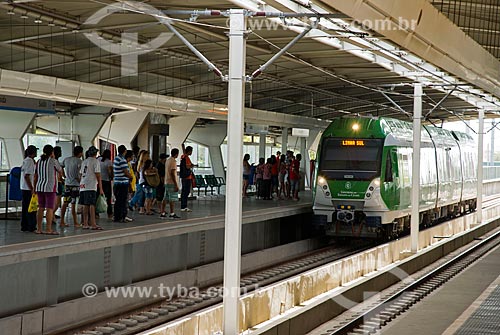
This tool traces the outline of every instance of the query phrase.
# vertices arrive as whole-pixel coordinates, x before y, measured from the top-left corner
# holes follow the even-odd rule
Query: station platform
[[[82,309],[91,316],[95,311],[95,305],[87,306],[91,301],[82,297],[82,287],[87,283],[94,283],[101,291],[105,287],[126,285],[159,277],[175,286],[179,283],[187,287],[209,283],[220,280],[222,273],[222,262],[224,251],[224,219],[225,197],[208,197],[190,201],[188,205],[192,212],[178,212],[182,219],[163,219],[157,215],[151,216],[139,215],[137,211],[130,212],[133,222],[124,224],[114,223],[103,217],[97,221],[105,230],[100,231],[66,228],[57,236],[21,232],[19,220],[0,221],[0,275],[2,304],[0,304],[0,328],[11,321],[16,325],[6,329],[18,329],[20,320],[28,316],[21,313],[32,310],[43,311],[45,328],[55,330],[67,324],[67,320],[57,315],[65,315],[69,307],[75,308],[75,315],[82,315]],[[310,192],[301,192],[301,201],[285,200],[267,201],[250,198],[243,199],[242,254],[248,254],[298,241],[310,239],[311,234],[308,229],[312,207]],[[123,300],[121,305],[101,306],[102,313],[112,313],[134,302]],[[27,278],[21,282],[13,278]],[[251,267],[264,262],[261,260]],[[216,263],[217,267],[209,265]]]
[[[121,230],[136,227],[145,227],[149,225],[166,224],[170,227],[177,228],[195,223],[209,222],[215,219],[224,222],[225,196],[215,196],[213,197],[199,197],[195,200],[189,202],[189,207],[193,212],[181,212],[178,204],[176,204],[176,214],[182,218],[178,219],[160,218],[159,214],[151,215],[140,215],[138,210],[128,212],[128,216],[135,221],[128,223],[116,223],[106,218],[106,214],[101,214],[101,218],[96,221],[103,229],[102,231],[85,230],[81,228],[74,228],[69,209],[66,214],[66,223],[71,226],[62,229],[57,223],[53,225],[53,229],[58,231],[60,235],[45,235],[20,231],[20,219],[16,220],[12,219],[0,221],[0,254],[3,246],[64,238],[76,236],[92,236],[88,234],[101,234],[105,231],[112,231],[116,233]],[[312,211],[312,196],[310,191],[301,193],[301,198],[298,202],[291,200],[276,200],[270,201],[258,200],[253,197],[243,198],[243,218],[244,222],[256,221],[265,218],[279,218]],[[56,219],[59,224],[61,219]]]
[[[384,335],[400,335],[419,334],[436,335],[440,334],[447,335],[473,335],[498,334],[500,330],[500,320],[499,316],[500,310],[500,246],[498,246],[481,259],[448,282],[382,329],[380,333]]]

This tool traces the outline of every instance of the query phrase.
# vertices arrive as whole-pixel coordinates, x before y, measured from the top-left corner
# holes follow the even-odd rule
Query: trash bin
[[[8,199],[10,200],[17,201],[21,201],[22,199],[22,192],[20,187],[21,175],[21,169],[20,167],[16,167],[12,169],[11,169],[8,180],[9,180],[9,194]]]

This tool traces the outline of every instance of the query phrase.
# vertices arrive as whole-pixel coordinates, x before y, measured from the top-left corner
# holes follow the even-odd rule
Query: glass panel
[[[320,171],[331,178],[338,179],[370,180],[380,175],[381,158],[381,154],[383,146],[383,139],[358,139],[354,140],[336,139],[329,138],[324,140],[322,148]]]
[[[0,139],[0,171],[8,171],[9,169],[9,167],[7,159],[7,155],[4,144],[3,139]]]

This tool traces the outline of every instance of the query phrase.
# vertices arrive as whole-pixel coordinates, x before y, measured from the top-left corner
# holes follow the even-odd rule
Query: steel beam
[[[482,221],[482,217],[483,189],[483,163],[484,157],[483,153],[484,141],[484,110],[480,108],[479,112],[479,116],[478,120],[479,124],[478,135],[478,155],[477,192],[476,223],[481,225]]]
[[[229,85],[228,100],[228,160],[226,193],[225,216],[224,281],[223,324],[224,334],[230,335],[239,334],[240,327],[239,323],[240,305],[239,298],[240,290],[241,240],[242,210],[242,177],[243,139],[245,88],[246,76],[245,72],[246,56],[246,22],[245,11],[240,9],[232,9],[230,13],[229,72],[228,81]]]
[[[411,252],[414,253],[418,252],[419,240],[419,231],[420,217],[419,213],[420,193],[420,158],[421,136],[422,100],[422,85],[416,83],[414,89],[414,102],[413,125],[413,146],[412,169],[412,181],[411,204]]]

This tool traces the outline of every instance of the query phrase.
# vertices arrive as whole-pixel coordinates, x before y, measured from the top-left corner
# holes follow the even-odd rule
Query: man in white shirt
[[[22,165],[21,170],[21,179],[22,201],[22,206],[21,229],[24,232],[34,232],[36,229],[36,211],[29,214],[28,210],[31,200],[31,198],[34,193],[34,185],[35,163],[34,159],[37,155],[37,147],[31,145],[26,148],[25,154],[25,158]]]
[[[97,198],[97,190],[99,185],[100,195],[104,194],[102,186],[102,182],[100,172],[100,164],[96,157],[98,150],[96,147],[92,146],[87,150],[88,157],[82,164],[80,172],[81,176],[80,185],[80,204],[84,206],[83,215],[83,229],[102,230],[100,226],[96,225],[95,211]],[[89,216],[90,218],[90,227],[89,224]]]

